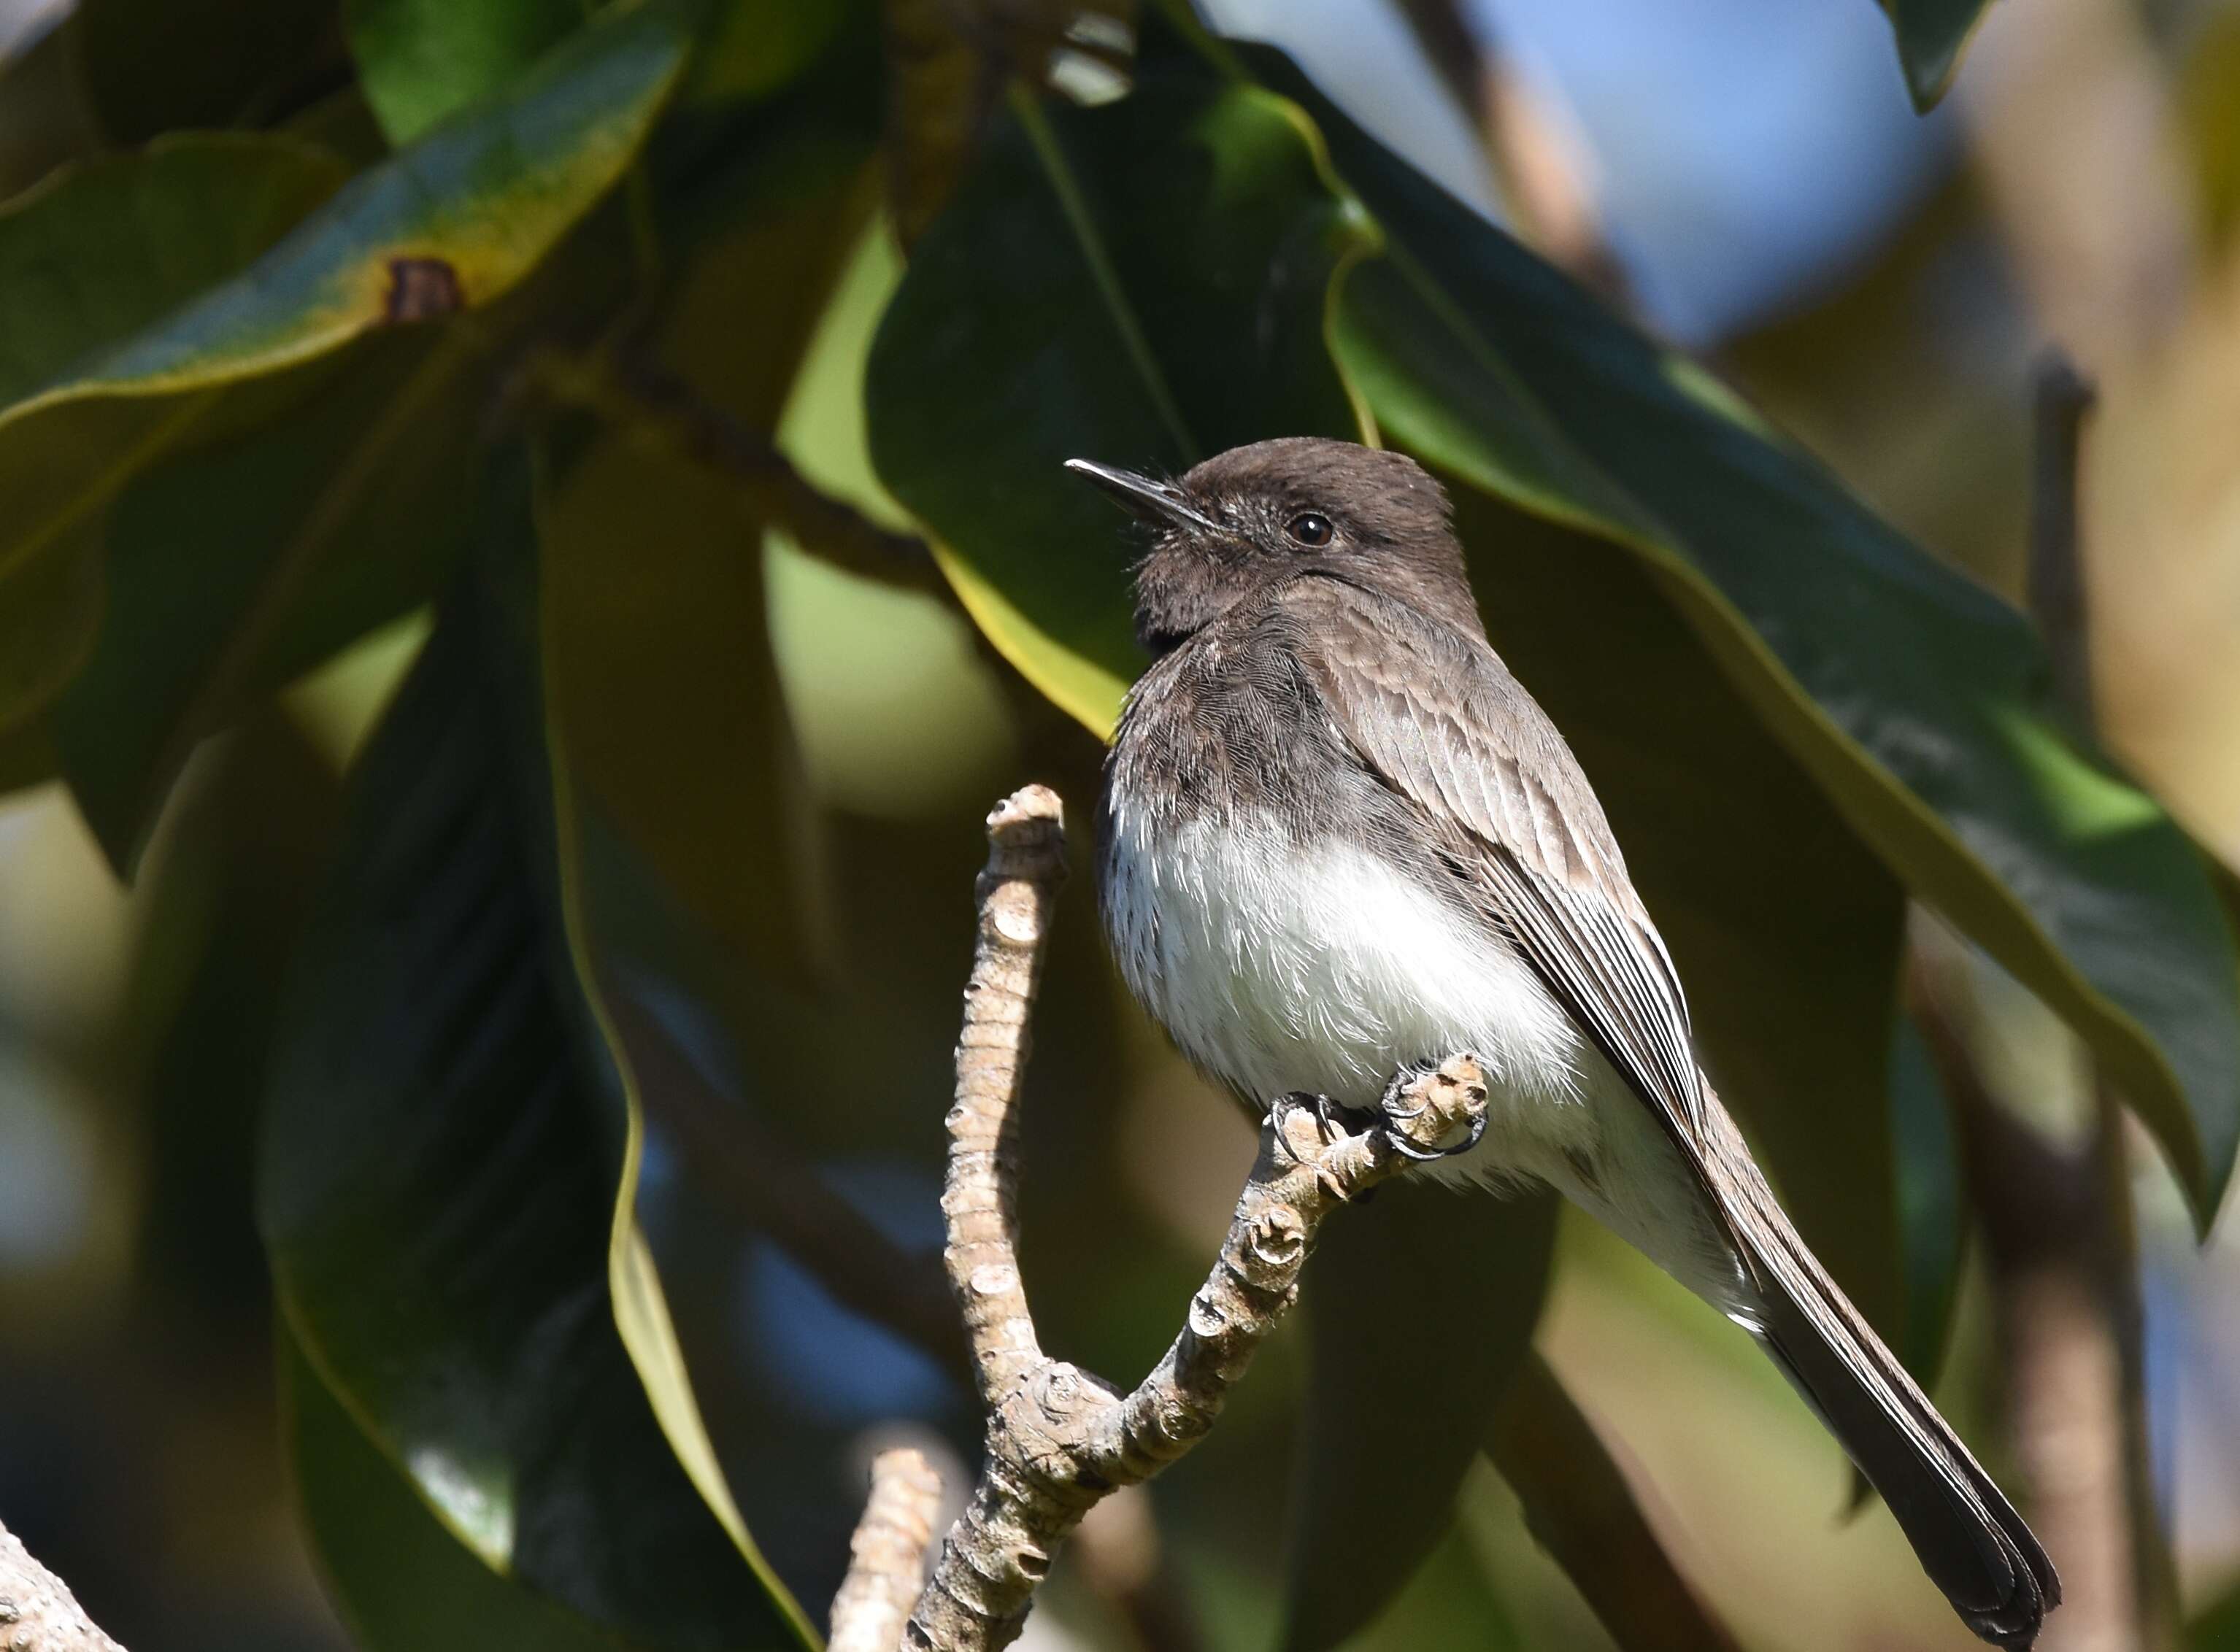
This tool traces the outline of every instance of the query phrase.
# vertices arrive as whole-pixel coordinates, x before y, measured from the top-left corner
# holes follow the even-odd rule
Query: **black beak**
[[[1097,485],[1142,520],[1159,527],[1186,526],[1210,532],[1223,532],[1220,525],[1201,514],[1175,485],[1083,459],[1066,460],[1065,468]]]

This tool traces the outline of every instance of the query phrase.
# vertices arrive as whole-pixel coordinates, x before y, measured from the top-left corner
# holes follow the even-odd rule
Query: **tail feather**
[[[1898,1362],[1813,1257],[1753,1167],[1720,1154],[1719,1202],[1761,1290],[1764,1318],[1760,1337],[1888,1504],[1930,1576],[1977,1636],[2002,1647],[2029,1648],[2061,1591],[2055,1567],[2027,1525]]]

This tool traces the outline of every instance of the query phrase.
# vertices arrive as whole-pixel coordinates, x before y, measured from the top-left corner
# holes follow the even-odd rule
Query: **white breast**
[[[1583,1100],[1583,1039],[1532,971],[1373,853],[1328,838],[1303,849],[1288,843],[1277,822],[1263,817],[1160,830],[1145,810],[1116,811],[1107,870],[1106,913],[1116,951],[1131,987],[1191,1058],[1256,1099],[1307,1090],[1353,1107],[1374,1104],[1397,1067],[1472,1049],[1489,1064],[1499,1089],[1562,1108]]]
[[[1737,1302],[1735,1265],[1685,1165],[1650,1114],[1526,963],[1373,853],[1328,838],[1303,849],[1290,843],[1275,820],[1248,817],[1167,829],[1116,795],[1106,853],[1104,911],[1115,952],[1131,989],[1193,1061],[1259,1103],[1302,1091],[1357,1108],[1376,1104],[1397,1069],[1470,1049],[1487,1065],[1492,1089],[1486,1139],[1470,1156],[1434,1167],[1443,1179],[1498,1183],[1529,1176],[1551,1183],[1723,1308]]]

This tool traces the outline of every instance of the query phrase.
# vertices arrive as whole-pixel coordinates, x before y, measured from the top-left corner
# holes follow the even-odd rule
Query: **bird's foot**
[[[1487,1129],[1489,1113],[1482,1104],[1472,1108],[1462,1136],[1450,1142],[1424,1143],[1411,1127],[1426,1113],[1429,1103],[1410,1095],[1425,1079],[1443,1076],[1446,1062],[1429,1062],[1399,1071],[1389,1084],[1377,1110],[1396,1152],[1417,1162],[1429,1162],[1467,1153],[1480,1143]],[[1474,1062],[1464,1062],[1473,1080],[1477,1076]],[[1477,1099],[1482,1102],[1483,1092],[1480,1088]]]
[[[1348,1136],[1363,1134],[1381,1125],[1383,1116],[1376,1109],[1353,1108],[1334,1102],[1329,1096],[1296,1091],[1283,1098],[1283,1106],[1303,1106],[1313,1111],[1326,1141],[1334,1141]]]

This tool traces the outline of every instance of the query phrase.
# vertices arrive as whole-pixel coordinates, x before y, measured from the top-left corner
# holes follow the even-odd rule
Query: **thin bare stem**
[[[536,391],[557,403],[585,411],[634,439],[721,476],[732,486],[752,517],[783,532],[806,552],[849,572],[904,588],[947,592],[926,543],[914,536],[891,531],[812,484],[771,441],[697,396],[689,386],[647,361],[611,362],[606,356],[544,348],[530,353],[523,374]]]
[[[851,1563],[833,1602],[827,1652],[895,1652],[912,1604],[920,1591],[941,1495],[941,1482],[920,1452],[898,1448],[881,1453],[871,1464],[870,1495],[850,1542]]]
[[[1525,1360],[1492,1419],[1487,1439],[1487,1454],[1520,1499],[1528,1528],[1537,1542],[1563,1569],[1617,1644],[1634,1652],[1703,1652],[1736,1643],[1677,1569],[1633,1498],[1623,1494],[1625,1478],[1600,1434],[1543,1358],[1536,1352]]]
[[[4,1526],[0,1526],[0,1647],[33,1649],[37,1652],[123,1652],[119,1644],[91,1623],[63,1582],[35,1559]]]
[[[2174,1618],[2165,1543],[2153,1498],[2147,1458],[2137,1262],[2121,1106],[2086,1056],[2083,1074],[2090,1123],[2074,1140],[2058,1141],[2002,1104],[1983,1076],[1932,960],[1917,949],[1907,971],[1906,996],[1951,1099],[1994,1285],[2005,1396],[2014,1446],[2030,1495],[2030,1517],[2063,1572],[2066,1609],[2044,1631],[2043,1652],[2126,1652],[2170,1644]],[[2092,726],[2092,694],[2077,502],[2081,436],[2095,390],[2065,356],[2055,351],[2039,363],[2032,392],[2036,439],[2029,572],[2029,603],[2050,657],[2056,695],[2081,728]]]
[[[2061,352],[2052,351],[2038,363],[2033,387],[2034,460],[2027,587],[2030,609],[2052,660],[2060,699],[2087,727],[2093,718],[2093,698],[2087,636],[2088,611],[2079,543],[2078,489],[2082,429],[2097,396],[2095,388]]]

